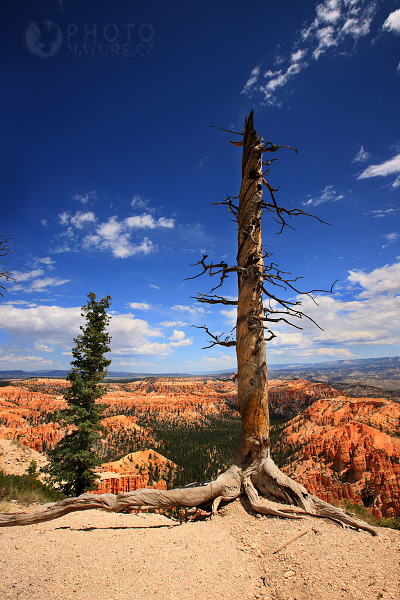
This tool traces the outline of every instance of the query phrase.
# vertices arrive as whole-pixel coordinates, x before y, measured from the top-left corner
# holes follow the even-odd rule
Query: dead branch
[[[212,125],[209,127],[220,129],[218,130],[225,131],[231,133],[235,133],[235,134],[243,136],[244,135],[243,132],[241,133],[236,132],[232,130],[225,129]]]
[[[9,244],[11,240],[11,236],[0,236],[0,257],[4,257],[8,255],[8,254],[12,252],[10,249]],[[0,272],[0,278],[4,278],[8,282],[13,281],[17,283],[16,279],[13,276],[12,270],[8,269],[4,261],[0,261],[0,265],[3,265],[4,270]],[[0,290],[6,290],[7,289],[4,285],[0,285]],[[0,297],[5,295],[0,291]]]
[[[192,297],[191,298],[196,300],[201,303],[214,304],[232,305],[237,306],[238,302],[236,301],[227,300],[226,298],[215,295],[201,294],[199,292],[198,296]]]
[[[226,381],[224,382],[230,381],[235,382],[237,379],[238,374],[239,373],[235,372],[228,378],[217,378],[218,381]]]
[[[230,338],[233,334],[234,328],[231,333],[227,336],[226,336],[224,340],[221,340],[219,335],[215,335],[211,333],[205,325],[203,326],[198,326],[192,325],[192,327],[195,327],[200,329],[204,329],[209,336],[214,340],[210,345],[210,346],[203,347],[202,349],[208,349],[216,345],[218,345],[228,347],[232,347],[236,346],[236,341],[232,340],[230,340]],[[221,334],[224,335],[226,334]]]
[[[305,529],[300,532],[291,538],[280,546],[275,550],[271,554],[275,554],[277,553],[296,540],[309,532],[314,530],[315,532],[315,528],[311,527],[306,529]]]

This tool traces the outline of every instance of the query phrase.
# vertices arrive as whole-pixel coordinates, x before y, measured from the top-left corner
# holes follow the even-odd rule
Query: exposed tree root
[[[49,503],[30,513],[0,514],[0,527],[29,525],[55,519],[71,512],[95,509],[101,509],[116,513],[154,509],[160,510],[178,507],[193,507],[212,502],[212,512],[216,512],[221,501],[229,501],[238,497],[243,489],[249,499],[252,509],[258,513],[286,518],[299,519],[309,516],[326,518],[356,530],[363,529],[373,535],[377,535],[377,531],[366,523],[358,520],[352,515],[341,509],[333,506],[308,493],[304,487],[292,480],[279,470],[270,457],[244,469],[234,465],[212,482],[168,491],[149,489],[143,489],[117,495],[109,494],[96,495],[88,493],[75,498],[69,498],[56,503]]]

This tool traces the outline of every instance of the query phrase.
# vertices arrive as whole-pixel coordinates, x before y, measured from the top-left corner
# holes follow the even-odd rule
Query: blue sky
[[[282,235],[269,215],[263,220],[263,241],[281,268],[303,278],[300,290],[328,289],[336,278],[335,295],[317,294],[318,307],[305,296],[303,308],[325,331],[305,322],[303,331],[283,326],[272,329],[280,334],[266,346],[270,364],[319,361],[400,355],[400,87],[400,2],[396,0],[293,0],[241,2],[161,2],[46,0],[41,3],[17,0],[2,10],[0,25],[2,110],[0,129],[2,216],[0,234],[12,235],[12,253],[6,259],[19,284],[8,283],[0,309],[0,369],[68,369],[74,337],[79,334],[80,310],[89,292],[112,296],[112,370],[136,372],[192,371],[235,368],[235,350],[220,348],[204,349],[208,336],[191,325],[207,325],[212,332],[229,333],[235,322],[234,311],[196,303],[192,297],[213,287],[209,276],[184,282],[199,271],[193,265],[206,253],[215,262],[235,263],[236,229],[224,207],[210,205],[239,192],[242,150],[229,143],[239,137],[209,126],[242,131],[245,116],[254,108],[256,131],[268,141],[299,148],[299,154],[281,148],[269,174],[269,184],[280,188],[276,198],[283,206],[311,211],[331,226],[300,216]],[[229,278],[223,292],[232,299],[237,295],[236,277]]]

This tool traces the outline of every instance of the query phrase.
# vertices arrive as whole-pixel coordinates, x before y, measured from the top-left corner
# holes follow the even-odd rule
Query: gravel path
[[[242,600],[258,598],[268,600],[400,600],[400,531],[380,529],[381,536],[374,538],[368,534],[344,530],[331,523],[318,519],[294,521],[254,516],[245,504],[238,500],[223,508],[221,515],[211,520],[178,525],[161,515],[130,515],[107,513],[100,510],[69,514],[57,520],[36,525],[0,529],[0,598],[17,600],[145,600]],[[275,554],[273,552],[286,541],[306,529],[305,534]]]

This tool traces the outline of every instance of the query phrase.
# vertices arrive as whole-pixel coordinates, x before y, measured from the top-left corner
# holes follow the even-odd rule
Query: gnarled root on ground
[[[258,464],[245,468],[234,465],[224,472],[213,482],[171,490],[142,489],[117,495],[109,494],[98,495],[87,493],[75,498],[70,498],[54,503],[45,504],[37,510],[30,513],[0,514],[0,527],[29,525],[55,519],[71,512],[95,509],[101,509],[116,513],[154,509],[160,510],[178,507],[193,507],[212,502],[212,512],[216,512],[221,501],[229,501],[238,497],[243,489],[249,500],[253,510],[262,514],[294,519],[299,519],[308,516],[326,518],[354,529],[363,529],[373,535],[377,535],[376,530],[365,522],[357,520],[354,516],[339,508],[333,506],[308,493],[305,488],[288,477],[280,471],[271,458],[261,460]]]

